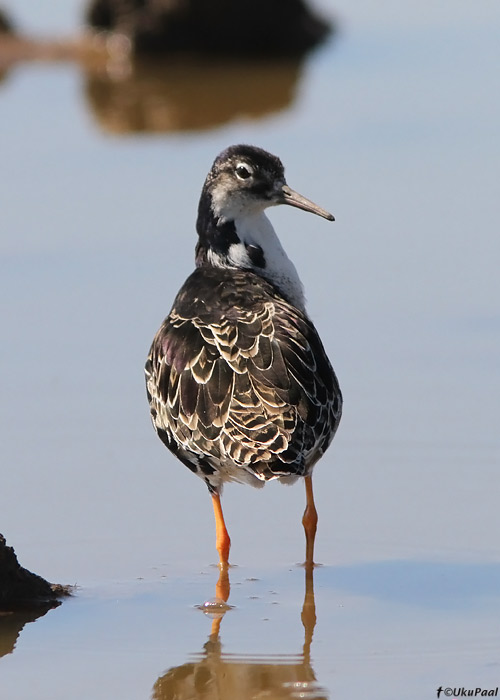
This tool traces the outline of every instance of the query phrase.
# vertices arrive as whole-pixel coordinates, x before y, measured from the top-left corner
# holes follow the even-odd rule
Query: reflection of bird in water
[[[326,700],[327,696],[326,690],[318,685],[312,665],[310,649],[316,620],[313,580],[313,570],[309,568],[306,572],[305,594],[301,617],[304,628],[304,646],[301,654],[273,654],[271,658],[243,656],[223,652],[219,636],[220,619],[214,621],[211,634],[204,647],[204,651],[191,662],[170,669],[155,682],[152,695],[153,700],[254,700],[258,698],[273,698],[273,700],[290,700],[302,697],[311,700]]]
[[[239,145],[228,148],[219,155],[205,181],[199,205],[195,272],[188,278],[178,294],[171,312],[155,336],[146,365],[146,379],[153,423],[161,440],[183,463],[204,480],[212,496],[216,521],[216,540],[222,569],[228,566],[230,543],[221,508],[220,495],[224,482],[234,480],[258,486],[274,478],[288,483],[305,476],[307,504],[303,520],[306,536],[306,565],[312,567],[317,518],[312,489],[312,468],[330,444],[340,420],[342,400],[339,386],[315,327],[306,313],[303,289],[293,263],[288,258],[263,210],[272,205],[287,204],[333,220],[332,215],[287,187],[281,160],[257,147]]]
[[[95,118],[104,130],[114,133],[194,131],[219,127],[236,119],[257,119],[288,108],[293,102],[300,75],[301,59],[279,59],[263,61],[228,61],[184,57],[165,60],[137,60],[124,66],[116,65],[116,70],[97,70],[90,66],[86,74],[86,97]]]

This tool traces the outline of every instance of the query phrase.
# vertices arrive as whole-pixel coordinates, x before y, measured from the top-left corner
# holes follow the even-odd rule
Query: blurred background
[[[498,187],[500,100],[498,84],[500,10],[497,2],[373,3],[363,0],[241,4],[248,16],[219,1],[204,9],[195,3],[82,2],[3,2],[5,32],[0,36],[1,270],[1,531],[24,565],[51,580],[80,585],[79,597],[26,628],[0,670],[7,698],[32,698],[24,673],[39,674],[41,698],[65,698],[70,684],[78,698],[122,696],[147,697],[161,672],[202,648],[210,624],[191,607],[210,595],[216,576],[211,502],[204,486],[164,449],[151,428],[141,371],[152,339],[193,263],[197,203],[203,181],[216,154],[230,143],[252,143],[273,152],[284,161],[289,185],[336,215],[334,225],[292,210],[274,209],[269,215],[305,285],[309,312],[321,334],[345,395],[345,413],[334,444],[314,472],[319,516],[316,586],[318,622],[311,654],[323,697],[432,698],[438,685],[497,685],[500,558],[498,535],[500,349]],[[232,484],[224,490],[224,508],[233,543],[232,604],[221,629],[227,651],[254,654],[296,653],[301,646],[302,573],[293,566],[303,558],[303,488],[269,484],[262,492]]]

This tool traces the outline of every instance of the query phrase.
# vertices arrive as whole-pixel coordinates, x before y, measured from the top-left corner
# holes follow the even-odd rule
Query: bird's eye
[[[252,169],[247,165],[245,164],[238,164],[236,167],[235,171],[238,178],[243,180],[247,179],[251,177],[253,173]]]

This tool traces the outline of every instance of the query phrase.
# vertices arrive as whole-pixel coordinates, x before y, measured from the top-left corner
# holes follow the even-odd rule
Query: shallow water
[[[169,66],[167,74],[103,75],[71,63],[25,63],[9,69],[0,86],[0,137],[3,168],[1,258],[1,531],[15,548],[22,564],[51,580],[78,585],[75,597],[34,622],[0,618],[0,697],[15,700],[196,697],[433,698],[438,687],[496,688],[500,683],[499,360],[500,343],[498,201],[500,12],[496,3],[422,5],[390,3],[376,7],[360,1],[322,5],[338,22],[338,32],[302,65],[269,65],[272,81],[245,66],[244,91],[226,66]],[[195,213],[201,184],[214,156],[226,145],[243,141],[257,144],[281,156],[291,186],[336,214],[334,225],[297,211],[273,210],[270,216],[305,285],[309,307],[340,378],[346,410],[335,442],[314,473],[319,521],[314,588],[317,620],[310,646],[311,615],[303,626],[304,571],[295,565],[303,556],[303,487],[272,484],[259,491],[228,485],[222,501],[232,539],[231,608],[220,623],[220,645],[211,635],[213,621],[194,607],[214,595],[217,575],[211,504],[205,487],[165,451],[150,427],[141,371],[150,341],[192,265]],[[69,3],[54,17],[25,0],[16,3],[18,21],[43,34],[70,32],[77,24],[78,2]],[[212,86],[231,85],[231,100]]]

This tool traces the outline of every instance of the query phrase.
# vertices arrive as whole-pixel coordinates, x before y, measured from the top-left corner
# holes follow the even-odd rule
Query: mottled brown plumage
[[[172,310],[154,339],[146,369],[153,423],[164,443],[205,480],[211,491],[220,490],[225,480],[246,481],[258,485],[257,480],[306,475],[330,443],[340,417],[341,401],[339,387],[318,335],[310,320],[281,297],[271,285],[254,273],[208,268],[195,270],[178,295]],[[192,290],[203,287],[203,298],[192,299]]]

